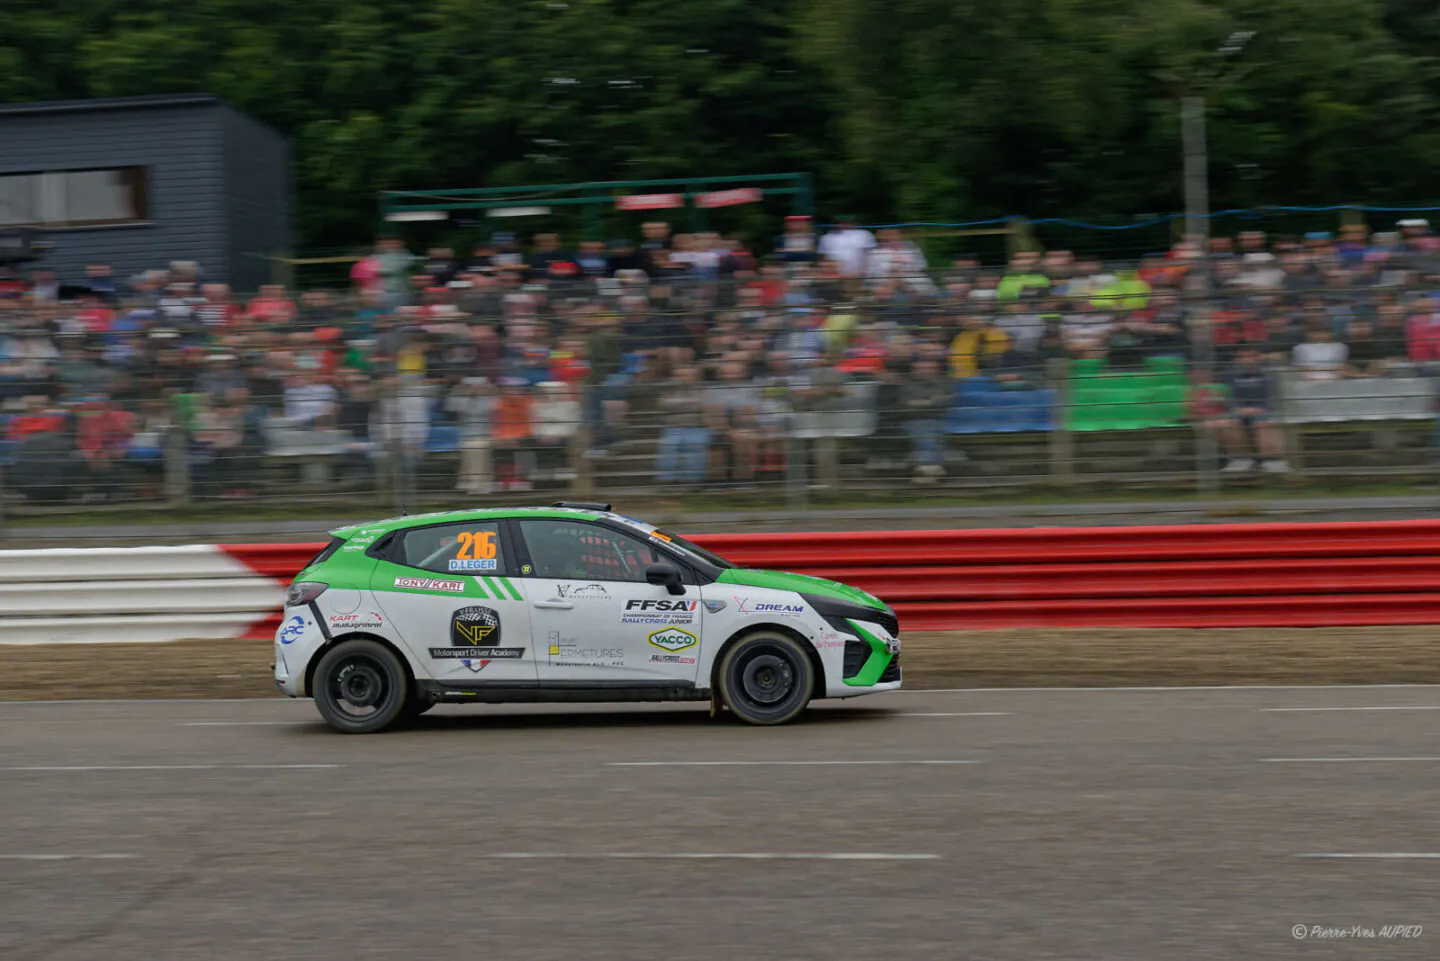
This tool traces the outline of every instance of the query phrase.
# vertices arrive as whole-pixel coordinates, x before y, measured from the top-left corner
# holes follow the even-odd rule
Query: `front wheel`
[[[762,630],[744,637],[724,654],[719,669],[718,683],[722,700],[736,716],[751,724],[764,725],[782,724],[792,720],[804,710],[810,699],[814,683],[814,673],[810,659],[802,645],[787,635]]]
[[[343,733],[357,734],[378,732],[389,726],[404,712],[409,695],[406,673],[398,657],[387,647],[372,640],[351,640],[337,645],[324,655],[317,667],[313,686],[315,703],[322,717],[334,728]]]

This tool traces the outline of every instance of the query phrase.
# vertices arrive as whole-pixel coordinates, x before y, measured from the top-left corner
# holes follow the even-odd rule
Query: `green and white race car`
[[[892,609],[866,591],[825,579],[783,572],[742,568],[682,538],[610,511],[609,505],[560,502],[550,508],[485,509],[402,517],[334,531],[328,545],[293,579],[275,641],[275,681],[289,697],[313,697],[324,720],[343,733],[372,733],[443,703],[709,700],[753,724],[780,724],[794,719],[814,697],[840,698],[900,688],[898,621]]]

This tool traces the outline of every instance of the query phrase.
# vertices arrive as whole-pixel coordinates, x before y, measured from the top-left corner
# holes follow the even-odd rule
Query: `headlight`
[[[882,610],[870,606],[843,601],[824,595],[801,594],[802,599],[818,614],[838,631],[849,634],[855,633],[846,620],[854,620],[881,624],[893,635],[898,633],[898,624],[894,613],[888,607]]]
[[[328,588],[327,584],[316,582],[302,582],[293,583],[287,591],[285,607],[293,607],[306,605],[322,594]]]

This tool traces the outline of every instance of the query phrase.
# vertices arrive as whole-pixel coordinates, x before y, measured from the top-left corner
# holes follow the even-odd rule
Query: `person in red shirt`
[[[7,439],[18,442],[30,437],[45,433],[59,432],[65,428],[66,416],[63,410],[50,406],[46,397],[35,395],[24,398],[24,412],[13,417],[7,427]]]
[[[265,285],[260,288],[258,295],[249,302],[247,313],[252,320],[261,325],[286,324],[293,323],[297,315],[297,308],[282,285]]]
[[[87,294],[82,297],[82,305],[75,313],[75,318],[83,327],[87,333],[96,335],[109,333],[114,322],[115,312],[101,300],[99,296],[94,294]]]

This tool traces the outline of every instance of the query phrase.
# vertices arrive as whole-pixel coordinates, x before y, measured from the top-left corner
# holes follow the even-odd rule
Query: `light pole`
[[[1215,60],[1209,70],[1198,66],[1185,83],[1185,92],[1180,96],[1185,231],[1188,242],[1194,245],[1195,269],[1187,281],[1200,309],[1207,310],[1210,284],[1208,169],[1208,153],[1205,120],[1207,95],[1214,90],[1239,78],[1247,71],[1240,67],[1222,76],[1225,62],[1242,51],[1255,35],[1255,31],[1234,31],[1215,52]],[[1196,446],[1197,492],[1205,498],[1219,493],[1219,452],[1216,437],[1207,432],[1200,435]],[[1207,312],[1205,322],[1192,326],[1192,346],[1197,367],[1206,372],[1213,371],[1215,358],[1212,326]],[[1201,384],[1202,391],[1210,385]]]

